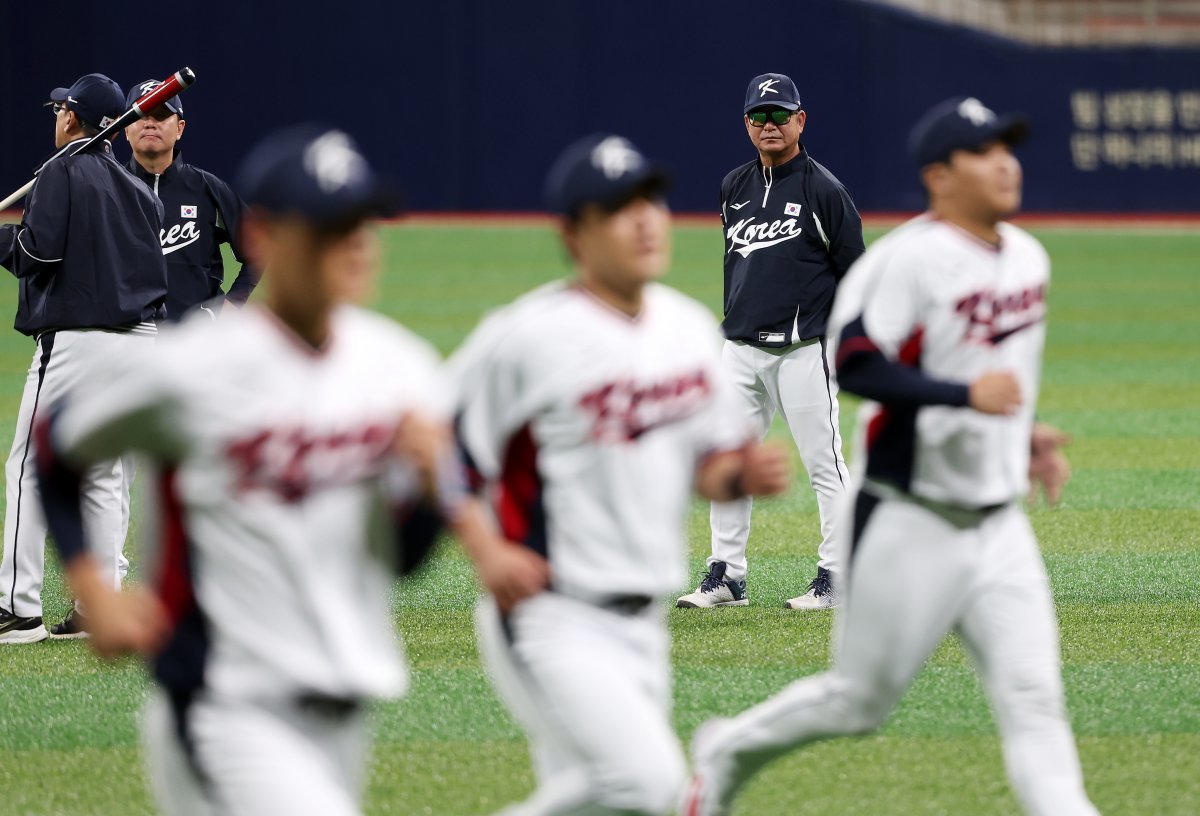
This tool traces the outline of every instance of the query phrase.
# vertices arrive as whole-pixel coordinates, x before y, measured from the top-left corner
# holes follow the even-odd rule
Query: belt
[[[357,713],[364,706],[364,702],[361,698],[353,697],[342,697],[316,693],[304,693],[294,698],[294,705],[302,711],[328,719],[341,719]]]
[[[993,514],[1013,505],[1012,501],[998,503],[974,507],[966,507],[944,503],[911,494],[886,483],[872,479],[865,483],[862,489],[878,498],[903,501],[921,507],[960,529],[977,527]]]
[[[633,615],[639,614],[655,602],[653,597],[641,595],[620,595],[607,598],[598,602],[598,606],[604,609],[622,614]]]
[[[759,345],[759,343],[743,340],[730,340],[737,345],[749,345],[760,350],[776,354],[783,354],[798,348],[814,345],[818,343],[822,340],[822,336],[818,335],[810,338],[802,338],[797,342],[782,346]],[[763,338],[769,333],[764,332],[760,334],[760,342],[770,342]]]

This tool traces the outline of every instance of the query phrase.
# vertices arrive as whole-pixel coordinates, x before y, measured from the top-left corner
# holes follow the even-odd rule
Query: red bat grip
[[[137,112],[140,118],[159,106],[167,100],[188,88],[195,80],[195,74],[191,69],[185,67],[173,75],[156,88],[137,100],[132,106]]]

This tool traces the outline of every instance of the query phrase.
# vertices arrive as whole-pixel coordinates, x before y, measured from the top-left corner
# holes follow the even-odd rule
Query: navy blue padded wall
[[[856,2],[794,2],[775,5],[769,21],[728,0],[609,0],[605,2],[450,0],[429,3],[295,0],[284,3],[211,0],[204,5],[150,7],[121,0],[109,3],[0,4],[0,190],[14,189],[49,152],[52,121],[38,107],[49,89],[95,69],[125,85],[190,64],[201,78],[184,99],[190,127],[182,145],[189,160],[227,177],[256,137],[275,125],[313,118],[339,125],[357,137],[373,160],[400,181],[414,210],[540,210],[543,173],[555,153],[571,139],[595,130],[619,131],[671,165],[678,181],[671,202],[680,211],[714,211],[723,172],[752,157],[739,115],[745,82],[757,72],[786,71],[797,81],[810,117],[805,140],[812,154],[842,178],[863,210],[919,210],[922,201],[903,145],[908,128],[926,106],[955,93],[975,94],[997,108],[1021,108],[1033,118],[1036,138],[1019,153],[1027,169],[1027,209],[1069,211],[1196,211],[1200,201],[1200,50],[1048,50],[1031,48]]]

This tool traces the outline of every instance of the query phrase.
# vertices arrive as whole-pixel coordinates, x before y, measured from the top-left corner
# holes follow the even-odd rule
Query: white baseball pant
[[[65,330],[40,335],[24,388],[11,450],[6,466],[6,509],[4,521],[3,555],[0,564],[0,604],[14,615],[25,617],[42,616],[41,598],[47,529],[36,479],[36,454],[32,429],[38,417],[71,389],[95,359],[128,354],[133,344],[153,342],[152,335],[94,330]],[[89,466],[83,475],[82,514],[86,535],[102,575],[118,589],[127,568],[123,550],[129,526],[129,492],[125,469],[132,475],[133,459],[129,456]]]
[[[490,597],[483,600],[476,611],[480,650],[496,689],[529,736],[538,787],[530,798],[501,812],[506,816],[603,816],[607,814],[662,816],[673,812],[686,775],[684,753],[669,721],[671,690],[668,637],[663,609],[656,601],[637,613],[613,611],[547,591],[521,603],[503,620]]]
[[[722,357],[723,367],[744,399],[748,415],[762,437],[766,435],[777,410],[786,421],[817,497],[822,539],[818,547],[818,566],[837,573],[840,568],[833,543],[837,534],[837,504],[845,493],[848,476],[843,458],[836,384],[831,378],[823,338],[816,338],[782,349],[762,348],[736,341],[725,341]],[[707,562],[723,561],[727,564],[726,579],[741,580],[747,573],[747,546],[753,502],[749,496],[736,501],[711,504],[712,555]]]
[[[176,713],[164,692],[156,688],[148,699],[142,717],[143,750],[151,786],[162,812],[168,816],[251,816],[277,813],[292,816],[358,816],[369,748],[369,730],[364,706],[343,715],[305,709],[288,700],[258,703],[213,700],[202,695],[188,707],[182,730]]]
[[[951,629],[957,632],[978,670],[998,723],[1008,775],[1026,812],[1040,816],[1093,816],[1097,813],[1084,792],[1081,769],[1066,713],[1061,677],[1057,626],[1047,575],[1027,516],[1014,504],[993,512],[975,526],[959,527],[916,503],[858,493],[853,501],[853,537],[848,535],[845,605],[836,614],[833,666],[828,672],[801,680],[723,725],[719,753],[729,757],[734,788],[769,760],[790,749],[819,739],[872,732],[881,725],[937,645]]]

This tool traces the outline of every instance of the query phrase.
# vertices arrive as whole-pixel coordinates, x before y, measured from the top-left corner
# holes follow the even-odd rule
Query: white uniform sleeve
[[[448,422],[452,419],[454,410],[453,396],[448,379],[448,373],[436,351],[429,345],[423,341],[408,347],[404,350],[415,359],[415,364],[406,372],[406,382],[417,396],[414,400],[414,408],[424,413],[434,420]]]
[[[895,360],[904,344],[920,327],[922,303],[920,266],[911,259],[890,252],[890,247],[878,246],[868,251],[851,269],[839,287],[831,313],[828,330],[829,352],[831,361],[840,361],[844,355],[860,350],[865,344],[877,349],[889,359]]]
[[[866,335],[889,359],[895,359],[904,343],[911,337],[921,324],[921,302],[919,272],[917,266],[901,255],[888,257],[873,270],[874,274],[866,281],[860,315]]]
[[[99,359],[78,385],[64,396],[53,430],[56,450],[69,461],[80,463],[109,459],[131,450],[140,451],[161,459],[174,460],[182,457],[186,451],[182,407],[176,387],[176,368],[168,364],[152,342],[137,344],[142,347],[112,359]]]
[[[510,313],[506,310],[485,319],[447,363],[448,378],[456,409],[456,430],[459,444],[468,458],[468,465],[484,479],[490,481],[499,476],[509,439],[533,417],[533,395],[522,387],[524,358],[520,351],[518,340],[510,328]]]
[[[411,334],[395,351],[398,358],[408,361],[395,375],[402,377],[410,395],[405,407],[436,423],[448,425],[453,418],[453,403],[446,375],[437,352],[429,344]],[[415,471],[410,463],[399,458],[393,458],[383,472],[382,483],[384,494],[393,506],[405,506],[420,496],[422,488]],[[451,460],[445,466],[439,480],[439,497],[448,518],[464,493]]]

